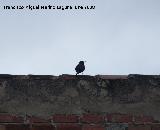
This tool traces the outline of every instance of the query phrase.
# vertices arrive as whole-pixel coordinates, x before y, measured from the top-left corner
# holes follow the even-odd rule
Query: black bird
[[[77,65],[75,69],[77,73],[76,74],[76,75],[84,71],[85,69],[84,61],[80,61],[78,65]]]

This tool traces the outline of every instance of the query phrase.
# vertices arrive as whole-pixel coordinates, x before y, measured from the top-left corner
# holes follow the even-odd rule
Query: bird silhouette
[[[84,71],[85,69],[84,61],[80,61],[78,65],[77,65],[75,69],[77,73],[76,74],[76,75]]]

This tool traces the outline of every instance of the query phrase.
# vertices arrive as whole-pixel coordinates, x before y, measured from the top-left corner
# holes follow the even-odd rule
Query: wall
[[[90,129],[122,130],[160,130],[159,124],[160,116],[160,75],[99,75],[95,76],[79,75],[81,76],[67,75],[54,76],[48,75],[14,75],[0,74],[0,124],[0,130],[21,129],[44,130],[56,129],[60,130],[81,129],[86,130]]]
[[[145,116],[136,116],[125,114],[114,113],[110,114],[93,114],[73,115],[60,115],[58,114],[50,116],[50,118],[46,119],[41,118],[32,116],[20,117],[20,116],[5,114],[1,114],[0,117],[0,130],[160,130],[160,123],[152,118],[153,117]]]

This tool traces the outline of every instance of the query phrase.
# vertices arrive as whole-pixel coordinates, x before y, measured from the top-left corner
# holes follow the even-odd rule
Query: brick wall
[[[0,114],[0,130],[160,130],[160,123],[151,117],[143,115],[131,115],[116,113],[111,113],[109,114],[102,114],[104,115],[95,114],[71,115],[63,115],[57,114],[45,119],[39,117],[27,116],[23,117],[14,115],[6,114]]]
[[[148,75],[130,75],[126,76],[104,75],[91,76],[83,75],[63,75],[59,76],[43,75],[5,75],[0,74],[0,130],[160,130],[160,111],[159,113],[160,105],[160,76]]]

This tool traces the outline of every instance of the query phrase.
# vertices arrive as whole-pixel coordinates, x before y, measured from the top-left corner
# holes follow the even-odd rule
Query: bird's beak
[[[84,62],[86,62],[85,60]]]

